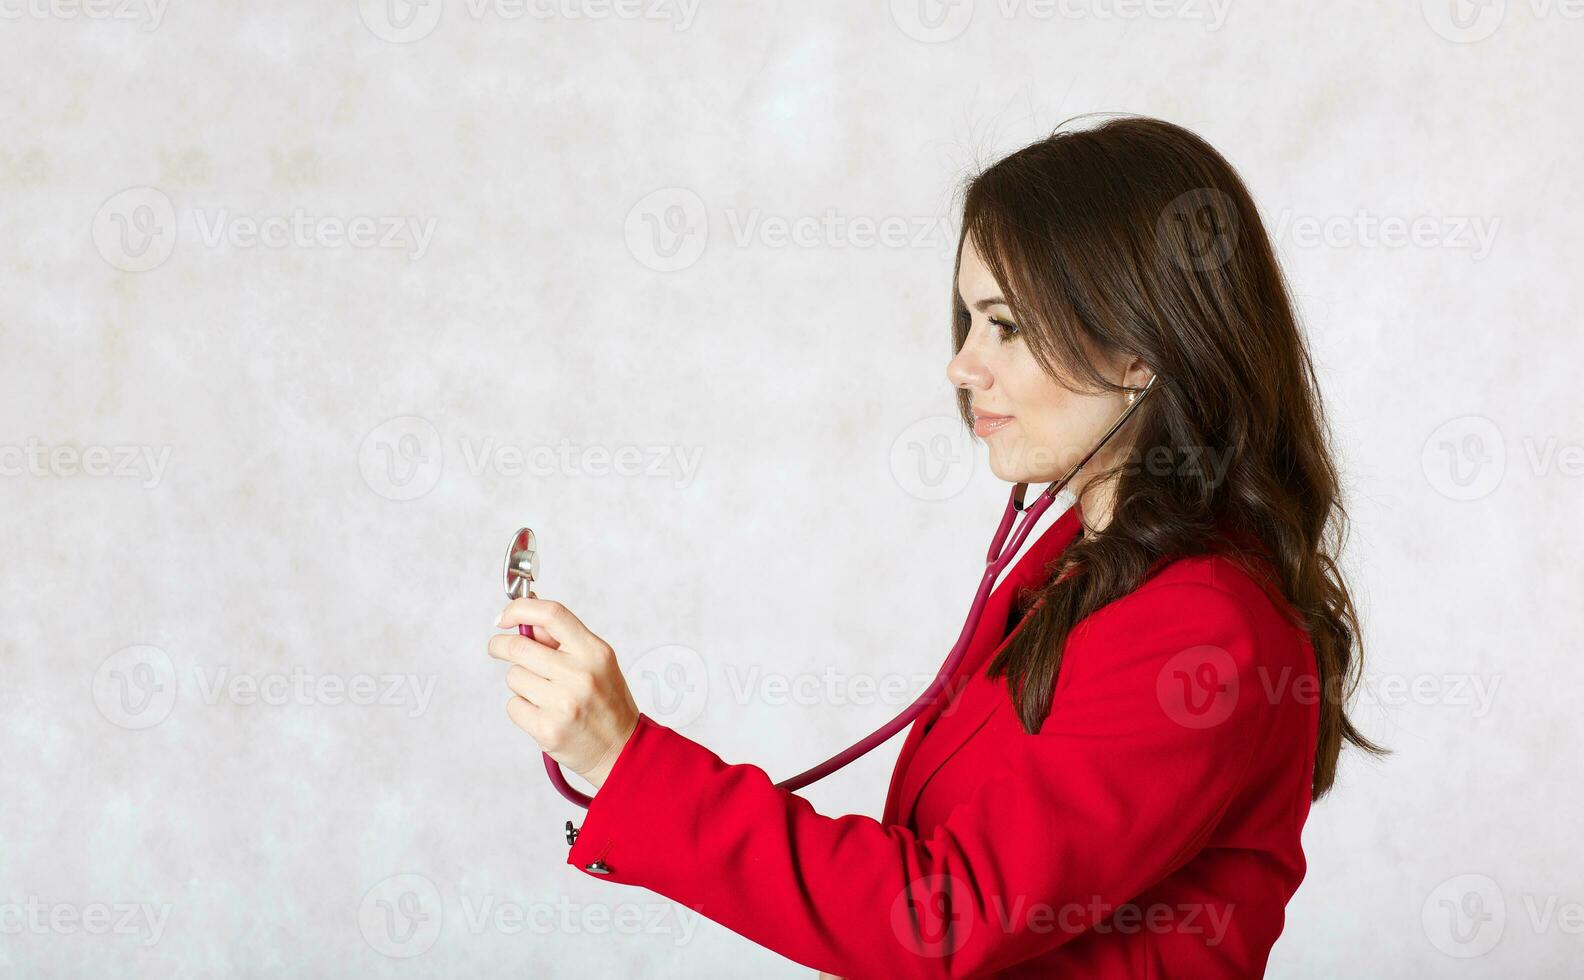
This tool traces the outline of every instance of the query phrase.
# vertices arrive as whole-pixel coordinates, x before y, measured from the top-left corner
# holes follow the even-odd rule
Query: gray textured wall
[[[643,892],[604,886],[565,867],[561,822],[573,813],[545,785],[534,745],[505,718],[501,664],[487,659],[503,539],[521,522],[537,526],[546,550],[545,594],[564,599],[617,648],[643,706],[726,757],[788,776],[885,720],[931,675],[954,635],[1003,489],[950,423],[946,326],[955,190],[966,173],[1084,111],[1156,114],[1199,130],[1242,169],[1276,234],[1324,378],[1356,526],[1346,555],[1367,619],[1368,686],[1356,717],[1398,753],[1385,764],[1347,758],[1337,792],[1312,812],[1305,839],[1310,868],[1271,960],[1273,976],[1560,976],[1584,959],[1579,779],[1581,390],[1578,384],[1581,11],[1562,0],[1422,4],[1108,0],[764,4],[647,0],[647,10],[570,0],[521,16],[507,3],[90,3],[2,0],[0,55],[9,84],[0,131],[0,452],[4,559],[0,595],[0,971],[18,975],[803,976],[807,971]],[[822,812],[878,814],[899,740],[808,794]]]

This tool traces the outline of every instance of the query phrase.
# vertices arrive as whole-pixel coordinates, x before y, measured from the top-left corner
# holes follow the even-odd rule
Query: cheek
[[[1030,355],[1027,363],[1009,361],[1003,368],[1006,373],[998,377],[1007,383],[1005,389],[1013,406],[1007,410],[1018,416],[1021,422],[1021,452],[1031,467],[1042,470],[1064,469],[1089,449],[1093,438],[1106,423],[1100,417],[1104,412],[1105,398],[1075,392],[1063,386],[1044,372]]]
[[[1002,390],[1002,410],[1022,418],[1035,418],[1049,410],[1052,397],[1059,394],[1056,384],[1021,343],[1014,343],[1000,347],[991,367],[996,382]]]
[[[1052,385],[1039,401],[1036,416],[1026,430],[1031,441],[1036,444],[1041,454],[1040,464],[1046,466],[1066,466],[1075,448],[1073,444],[1077,436],[1070,394]]]
[[[1005,366],[1007,387],[1013,407],[1006,409],[1025,423],[1025,429],[1031,433],[1051,434],[1060,430],[1071,415],[1075,395],[1044,372],[1032,356],[1024,353],[1023,358],[1011,361]]]

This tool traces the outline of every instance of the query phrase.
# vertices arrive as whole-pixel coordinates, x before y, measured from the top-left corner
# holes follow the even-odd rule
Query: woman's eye
[[[991,317],[989,322],[998,329],[1000,336],[1003,341],[1009,340],[1018,334],[1019,329],[1017,325],[1002,319]]]

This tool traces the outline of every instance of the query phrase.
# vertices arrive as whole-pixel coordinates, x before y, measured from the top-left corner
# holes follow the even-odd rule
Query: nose
[[[972,341],[966,343],[949,362],[946,371],[949,380],[956,388],[979,389],[987,389],[993,383],[990,371],[974,351]]]

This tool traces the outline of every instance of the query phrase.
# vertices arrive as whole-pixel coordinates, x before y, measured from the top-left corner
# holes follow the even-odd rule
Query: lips
[[[1004,415],[977,410],[973,411],[974,423],[973,430],[977,436],[982,438],[999,431],[1014,420],[1014,416]]]

